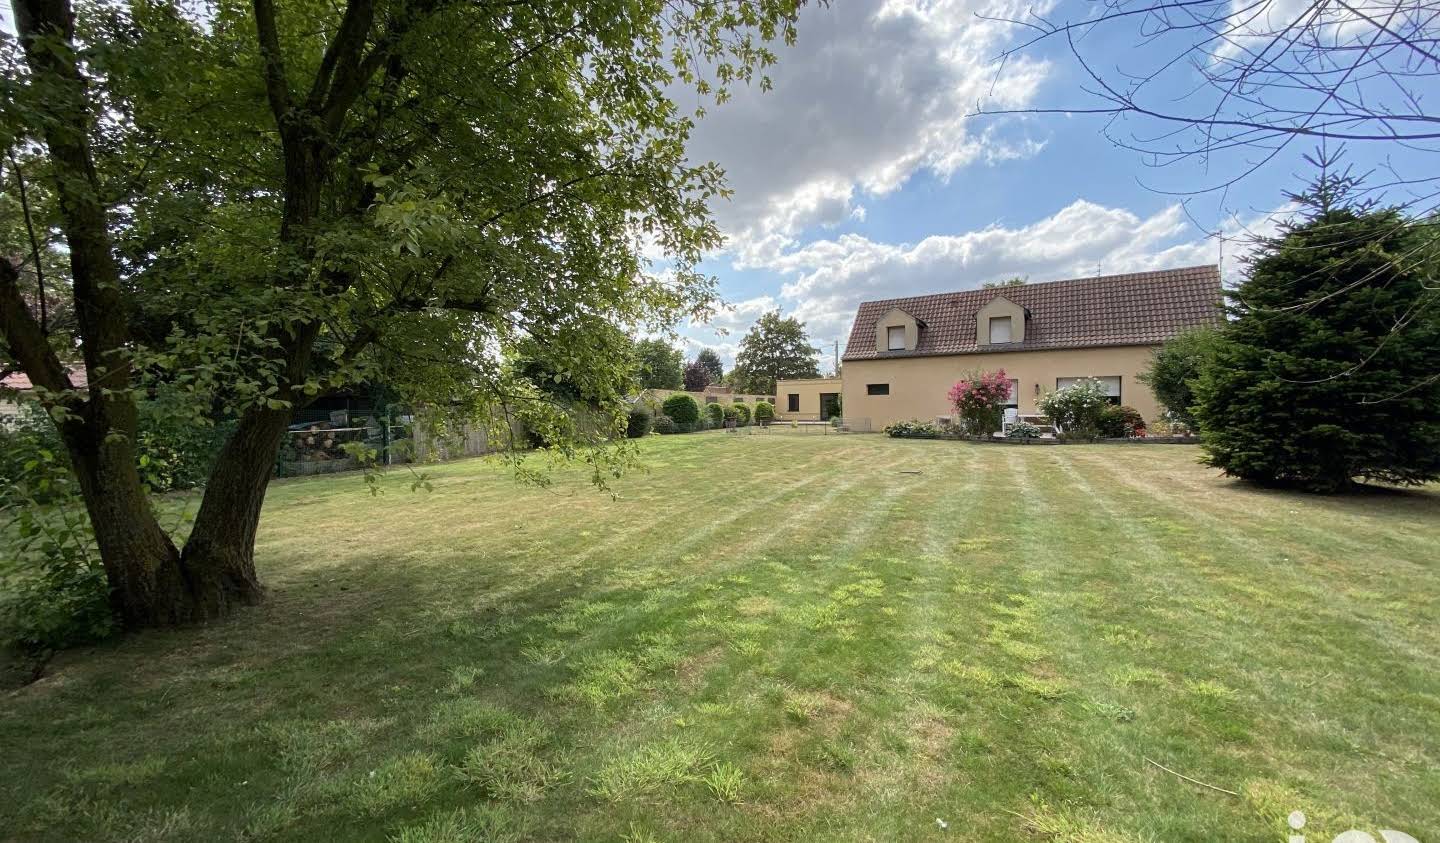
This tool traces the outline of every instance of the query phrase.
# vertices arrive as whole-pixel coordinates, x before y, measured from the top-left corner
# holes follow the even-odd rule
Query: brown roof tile
[[[1217,265],[1206,265],[1176,269],[1075,279],[1002,288],[972,290],[907,298],[864,302],[859,307],[846,348],[845,360],[1104,346],[1160,344],[1184,329],[1220,321],[1221,284]],[[995,346],[977,345],[975,317],[979,310],[999,295],[1029,310],[1024,342]],[[876,352],[875,321],[894,307],[924,322],[915,351]]]

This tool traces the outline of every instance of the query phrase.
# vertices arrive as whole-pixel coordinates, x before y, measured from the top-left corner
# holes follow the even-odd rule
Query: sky
[[[1058,20],[1081,19],[1099,5],[1075,0],[1054,5],[1016,0],[838,0],[832,7],[803,10],[795,47],[778,49],[779,61],[769,72],[774,90],[736,89],[733,100],[709,111],[696,129],[691,149],[696,160],[714,160],[725,169],[735,196],[712,206],[727,241],[702,267],[715,276],[729,308],[705,324],[687,323],[678,330],[688,358],[704,346],[718,350],[729,368],[742,335],[762,312],[777,310],[803,320],[828,372],[837,340],[842,354],[853,315],[860,301],[963,289],[1018,275],[1033,282],[1216,262],[1233,279],[1249,233],[1272,230],[1275,214],[1288,208],[1283,191],[1302,185],[1306,174],[1299,155],[1311,147],[1296,144],[1224,194],[1174,195],[1214,183],[1242,160],[1159,168],[1105,139],[1101,117],[1065,114],[976,116],[977,111],[1067,106],[1082,100],[1083,71],[1057,43],[1032,49],[998,67],[997,58],[1024,35],[1023,29],[985,17],[1018,17],[1031,8]],[[1126,31],[1091,36],[1087,51],[1118,71],[1147,58],[1145,41]],[[1182,68],[1164,83],[1180,91],[1193,81]]]

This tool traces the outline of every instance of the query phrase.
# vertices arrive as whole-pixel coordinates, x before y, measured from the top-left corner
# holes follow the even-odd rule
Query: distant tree
[[[1417,226],[1396,209],[1379,210],[1348,202],[1356,179],[1323,172],[1308,192],[1292,197],[1307,210],[1301,219],[1282,226],[1279,236],[1262,241],[1245,280],[1229,297],[1230,321],[1222,328],[1214,359],[1194,385],[1207,462],[1228,474],[1257,482],[1327,492],[1346,490],[1357,478],[1410,485],[1423,484],[1440,476],[1440,288],[1433,281],[1440,259],[1440,241],[1431,225]]]
[[[710,374],[709,383],[716,384],[722,383],[725,374],[721,360],[717,352],[706,347],[698,353],[695,361],[705,367]]]
[[[982,283],[982,289],[996,289],[1001,288],[1023,286],[1028,283],[1028,276],[1014,276],[1000,281],[990,281]]]
[[[683,375],[684,390],[695,392],[702,391],[712,383],[712,374],[709,368],[697,360],[685,364]]]
[[[682,352],[663,340],[657,339],[647,339],[636,343],[635,350],[637,365],[637,381],[642,388],[651,389],[680,389],[682,385]]]
[[[1171,419],[1195,428],[1196,422],[1192,409],[1195,402],[1193,385],[1214,354],[1216,335],[1214,329],[1202,328],[1183,332],[1170,340],[1154,352],[1149,369],[1139,375],[1139,380],[1150,388],[1161,405],[1165,407]]]
[[[815,357],[817,349],[812,346],[805,332],[803,323],[793,318],[782,318],[777,311],[763,315],[742,340],[734,372],[735,386],[743,392],[766,395],[774,394],[777,378],[812,378],[820,376]]]

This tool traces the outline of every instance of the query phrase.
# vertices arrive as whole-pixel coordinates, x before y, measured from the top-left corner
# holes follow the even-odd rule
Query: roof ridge
[[[1011,287],[978,287],[921,294],[910,296],[869,300],[863,300],[858,304],[883,304],[953,296],[984,292],[993,292],[1003,295],[1003,290],[1033,289],[1058,285],[1121,279],[1143,276],[1164,276],[1201,270],[1213,270],[1219,275],[1219,264],[1211,263],[1170,268],[1103,275],[1064,278],[1038,282],[1029,282]]]

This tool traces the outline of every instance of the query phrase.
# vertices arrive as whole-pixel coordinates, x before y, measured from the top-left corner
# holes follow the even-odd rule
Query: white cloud
[[[764,266],[795,244],[795,237],[806,229],[865,219],[861,195],[881,196],[898,189],[916,173],[925,170],[943,179],[972,164],[989,164],[1036,155],[1044,141],[1025,135],[1020,122],[991,122],[979,132],[966,118],[981,103],[994,108],[1016,108],[1029,104],[1046,76],[1049,64],[1031,59],[1012,60],[998,78],[993,61],[1011,37],[1011,26],[975,16],[1017,17],[1049,9],[1049,1],[1036,6],[1016,0],[935,0],[929,1],[858,0],[802,11],[797,46],[779,50],[779,63],[769,71],[775,88],[766,94],[740,90],[732,101],[711,110],[697,127],[691,149],[694,159],[718,161],[727,171],[735,198],[714,208],[737,267]]]
[[[843,346],[855,311],[860,301],[979,287],[983,282],[1021,275],[1038,282],[1103,273],[1119,273],[1217,262],[1221,254],[1221,240],[1198,232],[1177,203],[1144,218],[1124,208],[1108,207],[1081,199],[1038,221],[1012,228],[997,224],[964,233],[929,236],[913,244],[879,242],[854,233],[817,241],[774,255],[762,266],[786,278],[778,296],[761,296],[741,303],[726,324],[736,329],[729,341],[735,343],[758,314],[779,307],[804,321],[812,340],[828,349],[837,338]],[[1284,209],[1242,221],[1232,221],[1222,229],[1227,275],[1234,274],[1246,234],[1271,231]]]

